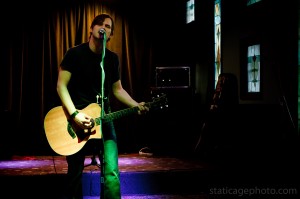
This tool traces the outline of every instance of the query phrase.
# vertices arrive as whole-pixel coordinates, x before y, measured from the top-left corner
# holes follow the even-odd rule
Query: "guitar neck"
[[[110,113],[104,115],[103,119],[102,117],[102,122],[106,123],[107,122],[117,119],[133,114],[138,112],[139,108],[137,107],[133,107],[125,109]]]
[[[110,113],[106,114],[102,117],[100,117],[96,118],[96,124],[99,125],[102,119],[102,123],[106,123],[114,120],[123,117],[130,115],[134,113],[137,113],[139,109],[137,108],[139,107],[131,107],[133,108],[129,108],[125,109]]]
[[[137,113],[139,110],[138,106],[134,106],[136,107],[133,107],[125,109],[110,113],[106,114],[102,117],[99,117],[95,119],[95,121],[96,125],[100,125],[101,121],[103,122],[101,123],[106,123],[122,117],[127,116],[134,113]],[[145,104],[149,109],[152,108],[150,107],[154,105],[159,102],[157,101],[153,101],[155,102],[149,102]]]

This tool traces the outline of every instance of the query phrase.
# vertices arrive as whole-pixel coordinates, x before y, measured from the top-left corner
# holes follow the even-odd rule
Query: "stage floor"
[[[211,169],[214,167],[212,165],[201,161],[197,159],[180,157],[160,156],[155,156],[141,155],[137,153],[131,154],[119,154],[119,166],[120,172],[150,172],[169,171],[182,170],[180,171],[189,170],[204,170]],[[8,175],[6,176],[15,175],[38,175],[61,174],[66,174],[67,170],[67,163],[64,156],[12,156],[10,159],[0,160],[0,175]],[[99,166],[93,165],[89,165],[92,161],[92,155],[87,155],[85,161],[85,166],[84,173],[95,172],[100,172]],[[95,160],[99,163],[98,159]]]
[[[221,190],[233,189],[246,191],[255,189],[257,191],[269,189],[276,193],[280,190],[289,191],[286,195],[280,195],[266,194],[271,197],[290,198],[297,198],[299,195],[299,167],[287,161],[277,160],[267,163],[258,159],[242,162],[239,160],[227,159],[221,162],[207,162],[196,157],[181,157],[154,155],[150,156],[135,153],[131,154],[119,154],[119,165],[122,182],[122,188],[123,198],[142,199],[177,199],[188,198],[192,199],[199,198],[203,199],[214,198],[227,198],[232,196],[227,193],[223,194],[211,194],[211,191],[216,189]],[[2,189],[3,193],[9,194],[12,199],[22,196],[26,196],[31,199],[38,198],[56,199],[62,190],[63,184],[67,171],[67,164],[64,156],[19,156],[15,155],[8,158],[0,160],[0,174],[3,186]],[[95,165],[90,165],[92,156],[88,155],[85,160],[86,165],[83,176],[84,186],[84,199],[94,199],[99,197],[99,182],[100,168]],[[47,194],[42,196],[37,190]],[[258,198],[263,198],[261,194],[257,194]]]
[[[122,199],[181,199],[186,198],[195,199],[199,198],[204,199],[208,198],[206,193],[203,193],[201,186],[197,184],[190,186],[191,178],[195,178],[208,170],[214,169],[211,165],[194,158],[165,156],[147,155],[141,155],[137,153],[130,154],[119,154],[119,166],[121,178],[122,190]],[[5,185],[2,189],[4,193],[8,194],[10,198],[14,199],[25,196],[32,199],[39,198],[44,198],[59,199],[63,190],[65,178],[67,171],[67,163],[64,156],[20,156],[14,155],[12,157],[0,160],[0,174],[2,181]],[[83,189],[84,199],[94,199],[99,198],[100,190],[99,191],[100,168],[96,165],[90,165],[92,161],[92,155],[87,155],[85,161],[85,166],[83,177]],[[16,192],[15,187],[19,187]],[[96,159],[98,163],[100,159]]]

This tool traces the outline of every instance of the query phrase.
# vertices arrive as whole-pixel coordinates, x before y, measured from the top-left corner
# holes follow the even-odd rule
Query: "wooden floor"
[[[291,163],[280,160],[267,163],[263,160],[235,161],[232,159],[228,159],[221,161],[205,161],[201,159],[193,157],[155,156],[141,155],[137,153],[131,154],[119,154],[119,166],[121,175],[123,199],[156,199],[160,198],[165,199],[179,199],[188,198],[192,199],[221,198],[242,198],[236,194],[232,194],[218,191],[239,190],[245,191],[245,198],[254,198],[254,195],[250,197],[246,193],[247,190],[256,191],[256,198],[288,198],[292,198],[299,195],[299,177],[296,165],[288,165]],[[8,159],[4,159],[0,160],[0,174],[2,183],[1,192],[9,195],[9,198],[18,198],[27,196],[29,198],[41,198],[40,192],[45,193],[42,198],[48,198],[54,199],[58,198],[64,182],[67,169],[65,157],[61,156],[13,156]],[[84,182],[84,199],[94,199],[99,198],[99,192],[98,187],[100,171],[98,165],[89,165],[92,160],[92,156],[87,156],[85,162],[86,166],[84,172],[83,178]],[[271,190],[275,192],[282,190],[286,191],[286,195],[259,193],[257,192]]]
[[[119,166],[120,172],[156,172],[160,171],[183,170],[201,170],[212,169],[213,165],[203,161],[196,159],[179,157],[161,156],[157,156],[139,155],[140,154],[136,153],[131,154],[119,154]],[[0,175],[12,176],[17,175],[37,175],[66,174],[67,170],[67,164],[64,156],[12,156],[10,159],[0,160]],[[85,173],[94,172],[100,172],[99,167],[92,164],[92,156],[90,155],[85,158],[85,164],[86,166],[84,170]],[[97,164],[100,161],[96,158]]]
[[[201,190],[195,187],[191,188],[191,192],[173,193],[166,191],[172,183],[165,179],[167,178],[174,182],[177,174],[179,174],[178,180],[183,179],[182,175],[191,178],[194,171],[196,176],[204,171],[213,169],[213,166],[203,161],[193,158],[147,155],[143,155],[136,153],[130,154],[119,154],[119,165],[121,176],[123,199],[144,198],[168,198],[172,199],[181,198],[203,198],[206,194]],[[29,198],[41,198],[37,192],[47,192],[47,196],[43,196],[43,198],[49,198],[53,199],[60,198],[60,196],[67,171],[67,164],[64,156],[16,156],[0,160],[0,174],[2,181],[6,185],[2,186],[2,191],[8,194],[10,198],[17,198],[26,196]],[[84,186],[84,199],[91,199],[99,198],[99,189],[98,189],[100,170],[101,165],[94,165],[92,159],[93,156],[90,155],[85,158],[85,167],[83,176]],[[159,183],[165,181],[165,185]],[[99,161],[96,157],[96,162],[99,163]],[[187,189],[186,187],[181,190]]]

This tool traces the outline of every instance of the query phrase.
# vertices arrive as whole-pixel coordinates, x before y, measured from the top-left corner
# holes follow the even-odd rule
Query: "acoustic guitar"
[[[50,146],[57,154],[66,156],[71,155],[79,151],[85,145],[88,140],[93,139],[101,139],[102,135],[101,130],[101,124],[138,112],[139,110],[137,106],[129,108],[106,114],[101,118],[101,106],[96,103],[92,103],[83,109],[78,111],[87,114],[94,118],[90,121],[92,122],[92,128],[87,129],[83,129],[79,127],[67,112],[63,106],[58,106],[51,109],[46,115],[44,119],[44,128],[47,139]],[[151,110],[155,108],[161,109],[166,107],[167,98],[165,94],[152,99],[154,100],[145,104]]]

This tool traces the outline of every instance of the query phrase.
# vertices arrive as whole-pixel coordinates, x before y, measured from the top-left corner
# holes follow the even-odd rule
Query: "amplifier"
[[[165,88],[188,88],[191,86],[190,71],[190,67],[188,66],[171,66],[169,67],[156,67],[156,87]]]

